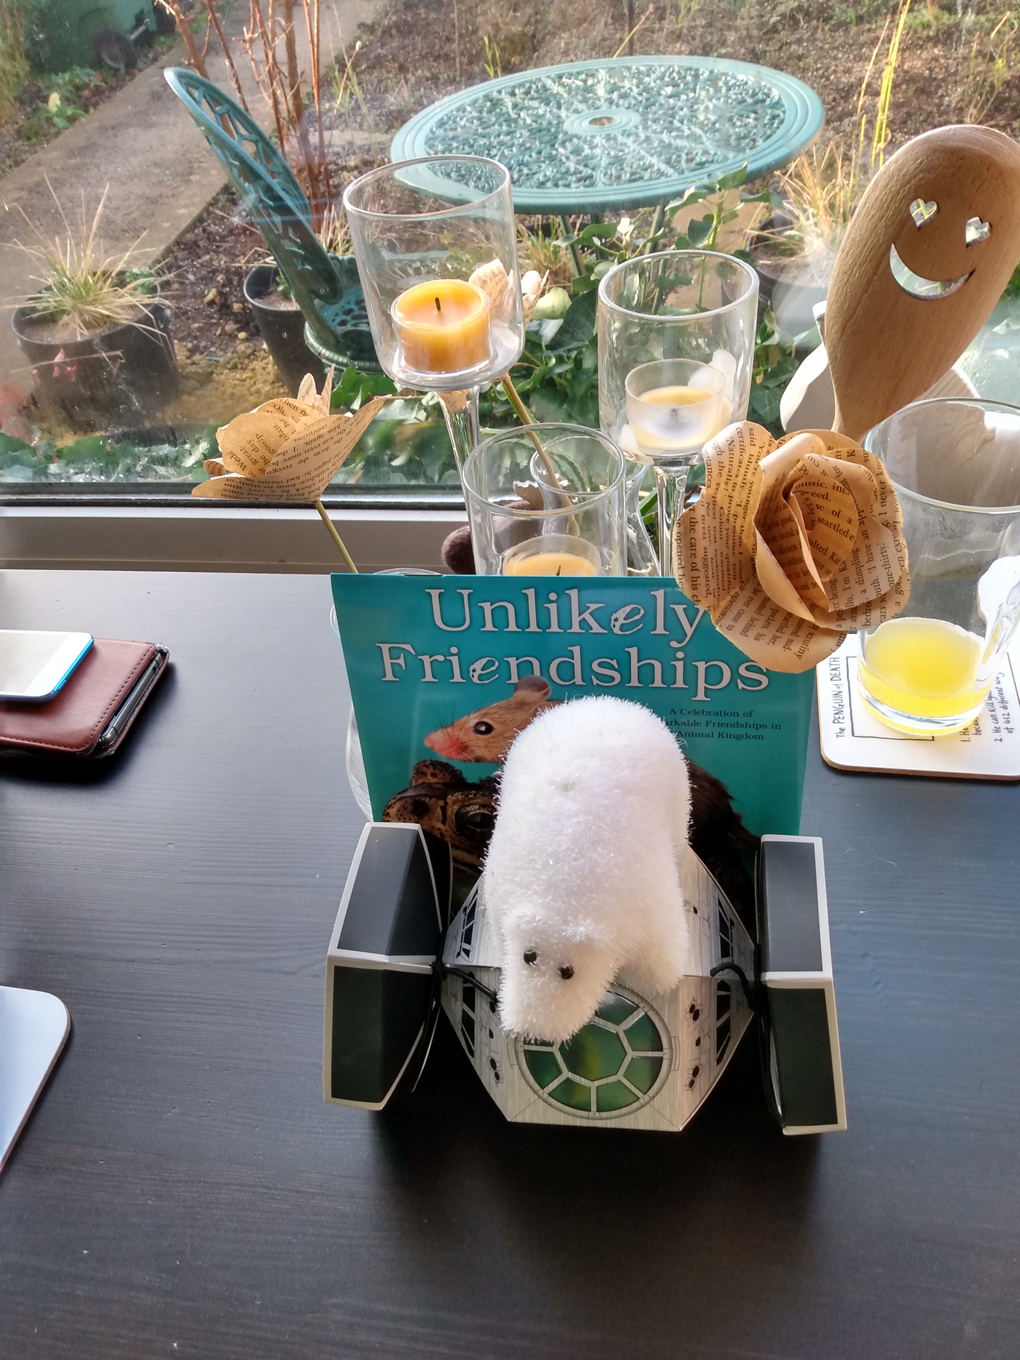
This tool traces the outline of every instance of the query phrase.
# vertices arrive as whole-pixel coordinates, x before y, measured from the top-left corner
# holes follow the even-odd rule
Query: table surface
[[[767,67],[724,58],[651,56],[584,61],[542,68],[498,78],[448,96],[417,114],[397,132],[391,147],[392,161],[447,154],[489,156],[510,169],[515,210],[524,213],[590,213],[667,203],[693,184],[710,184],[746,165],[752,179],[790,161],[812,140],[822,125],[825,112],[817,93],[796,78]]]
[[[320,1091],[324,957],[340,893],[362,823],[344,775],[345,687],[325,577],[0,572],[0,627],[65,627],[168,643],[174,663],[119,756],[95,768],[0,762],[0,982],[53,991],[69,1004],[74,1028],[66,1051],[0,1181],[0,1355],[21,1360],[141,1360],[156,1356],[265,1360],[367,1357],[677,1360],[681,1357],[1015,1359],[1020,1318],[1020,1016],[1019,787],[837,774],[810,753],[803,830],[824,836],[849,1131],[785,1140],[769,1122],[753,1050],[743,1045],[696,1120],[680,1135],[508,1126],[488,1099],[443,1019],[426,1075],[412,1100],[381,1115],[324,1105]]]

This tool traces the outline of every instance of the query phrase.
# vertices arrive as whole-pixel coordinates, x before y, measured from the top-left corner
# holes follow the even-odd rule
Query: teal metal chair
[[[257,123],[215,84],[186,68],[167,68],[164,73],[167,82],[186,107],[227,172],[246,210],[259,228],[305,320],[305,344],[328,365],[354,366],[367,373],[380,373],[354,258],[328,254],[313,231],[310,205],[295,176]]]

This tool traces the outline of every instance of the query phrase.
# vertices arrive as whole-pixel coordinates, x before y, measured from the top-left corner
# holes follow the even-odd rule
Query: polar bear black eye
[[[571,979],[574,975],[574,968],[569,965],[564,965],[559,968],[559,975],[565,980]]]
[[[523,952],[523,959],[525,963],[529,965],[534,964],[537,960],[537,951],[533,949],[529,949]]]

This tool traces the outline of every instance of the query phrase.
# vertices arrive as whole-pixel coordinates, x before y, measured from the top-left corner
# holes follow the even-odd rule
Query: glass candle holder
[[[879,455],[889,472],[903,512],[911,581],[908,605],[898,618],[859,633],[858,687],[869,709],[881,720],[899,731],[928,736],[957,732],[978,716],[1001,666],[1020,617],[1020,407],[975,399],[932,399],[910,404],[865,435],[864,446]]]
[[[676,517],[681,509],[689,465],[697,461],[704,443],[728,423],[745,418],[752,379],[757,312],[758,278],[754,270],[736,258],[711,251],[665,251],[628,260],[608,272],[600,282],[598,303],[600,424],[603,431],[620,444],[627,456],[655,465],[659,499],[659,556],[662,575],[672,575],[671,538]],[[674,390],[694,386],[705,394],[702,398]],[[663,412],[647,413],[647,405],[660,405]],[[657,389],[655,400],[648,404],[647,391]],[[684,414],[682,405],[700,407]],[[644,393],[645,407],[636,406]]]
[[[463,468],[463,481],[477,573],[481,574],[587,576],[626,575],[625,473],[628,467],[620,449],[598,431],[567,424],[541,424],[506,430],[488,439],[472,451]]]
[[[350,183],[343,197],[372,333],[381,367],[398,386],[443,392],[469,390],[499,378],[521,357],[525,334],[510,178],[505,167],[484,157],[440,156],[383,165]]]
[[[654,360],[631,369],[625,383],[628,422],[641,461],[687,463],[719,429],[730,408],[725,392],[726,381],[720,369],[688,359]]]

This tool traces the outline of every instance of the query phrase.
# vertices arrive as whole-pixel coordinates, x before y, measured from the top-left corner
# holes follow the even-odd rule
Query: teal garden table
[[[750,178],[790,162],[818,133],[825,115],[820,98],[809,86],[787,74],[758,65],[715,57],[645,57],[584,61],[541,68],[496,79],[449,96],[420,112],[398,131],[391,146],[392,161],[444,154],[486,155],[510,169],[515,209],[521,213],[552,214],[591,213],[664,204],[693,184],[709,184],[747,163]]]

